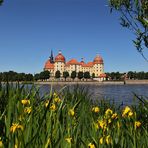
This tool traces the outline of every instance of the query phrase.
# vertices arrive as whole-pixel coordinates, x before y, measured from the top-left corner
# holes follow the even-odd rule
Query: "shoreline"
[[[141,85],[143,84],[148,85],[148,80],[126,80],[125,82],[123,81],[105,81],[101,82],[93,81],[80,81],[82,82],[78,81],[71,81],[73,82],[69,81],[50,81],[38,82],[34,82],[34,84],[41,85],[49,84],[54,85],[68,85],[66,84],[75,85],[79,84],[84,85],[131,85],[129,84],[134,85],[138,85],[142,84]]]
[[[18,82],[21,84],[28,84],[43,85],[148,85],[148,80],[125,80],[125,82],[123,81],[101,81],[103,82],[95,81],[44,81],[32,82],[34,81],[28,82],[30,81],[26,82]],[[19,83],[17,82],[8,82],[11,83]],[[1,82],[2,84],[7,82]]]

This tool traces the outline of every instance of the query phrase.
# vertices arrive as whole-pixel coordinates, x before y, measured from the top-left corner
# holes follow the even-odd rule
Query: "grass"
[[[138,106],[127,107],[122,108],[110,103],[109,101],[101,100],[96,103],[90,101],[90,97],[85,89],[78,87],[74,87],[72,90],[68,88],[61,90],[63,91],[55,92],[51,91],[43,97],[40,98],[39,89],[33,86],[30,90],[23,86],[17,85],[13,86],[10,84],[5,84],[2,86],[0,86],[0,147],[17,148],[28,148],[32,147],[39,148],[87,148],[87,147],[94,148],[115,147],[132,148],[137,147],[144,148],[148,147],[148,102],[143,98],[138,98],[140,102]]]

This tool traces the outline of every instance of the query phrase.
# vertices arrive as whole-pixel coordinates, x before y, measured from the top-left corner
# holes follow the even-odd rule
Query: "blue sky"
[[[148,64],[136,50],[132,42],[134,35],[128,30],[121,27],[119,23],[119,17],[117,13],[110,14],[110,9],[106,6],[108,0],[20,0],[6,1],[4,3],[0,8],[0,72],[11,70],[13,70],[18,72],[35,73],[42,71],[45,62],[48,58],[52,49],[55,56],[60,49],[68,61],[71,58],[75,58],[80,61],[83,56],[87,62],[92,61],[97,54],[99,54],[103,57],[105,66],[105,72],[117,71],[126,72],[130,70],[135,71],[148,71]]]

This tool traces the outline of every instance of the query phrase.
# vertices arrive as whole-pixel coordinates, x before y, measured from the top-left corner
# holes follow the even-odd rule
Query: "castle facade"
[[[92,62],[85,63],[83,59],[79,62],[75,59],[72,59],[66,62],[66,60],[61,51],[60,50],[58,54],[54,59],[53,54],[51,50],[51,55],[47,61],[46,62],[44,68],[44,70],[46,70],[50,71],[50,75],[54,77],[56,72],[56,71],[60,71],[62,77],[64,71],[67,71],[71,76],[72,71],[76,71],[76,73],[80,72],[80,71],[84,73],[85,72],[89,72],[91,77],[93,75],[97,78],[103,78],[103,80],[106,76],[106,74],[104,74],[104,64],[103,60],[101,56],[97,55]]]

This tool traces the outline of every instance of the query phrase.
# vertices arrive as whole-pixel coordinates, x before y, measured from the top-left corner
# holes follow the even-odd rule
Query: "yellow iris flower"
[[[106,142],[108,145],[112,143],[112,140],[110,135],[109,135],[107,136],[106,137]]]
[[[105,112],[105,116],[108,117],[112,115],[113,113],[114,112],[110,109],[107,109]]]
[[[134,125],[135,129],[141,126],[141,122],[139,121],[135,121]]]
[[[54,98],[54,100],[56,103],[60,103],[61,101],[62,100],[58,97]]]
[[[93,107],[92,110],[92,112],[99,113],[97,112],[101,112],[100,111],[99,107]]]
[[[90,148],[95,148],[95,145],[91,143],[89,143],[88,146]]]
[[[65,140],[69,143],[71,143],[72,139],[73,138],[65,138]]]
[[[131,107],[126,106],[123,111],[122,116],[122,117],[126,117],[126,116],[130,117],[133,116],[133,113],[131,109],[129,108]]]
[[[70,116],[74,116],[75,114],[74,109],[70,109],[68,113]]]
[[[104,137],[100,138],[99,142],[101,143],[99,144],[103,144],[103,138]]]
[[[3,143],[1,137],[0,138],[0,148],[4,147],[3,146]]]
[[[54,111],[56,110],[56,105],[54,104],[53,103],[50,107],[51,110]]]
[[[48,99],[45,103],[45,104],[46,109],[49,103],[49,100]]]
[[[107,124],[105,120],[98,120],[98,123],[100,127],[104,130],[108,129],[107,128]]]
[[[24,105],[30,105],[30,100],[26,99],[22,100],[21,99],[21,103]]]
[[[25,113],[30,114],[32,111],[32,107],[25,107],[24,112]]]
[[[10,132],[14,133],[17,129],[19,129],[23,131],[23,129],[24,129],[22,125],[20,125],[17,123],[12,123],[12,126],[10,128]]]
[[[118,116],[117,113],[114,113],[111,118],[113,119],[117,119]]]

